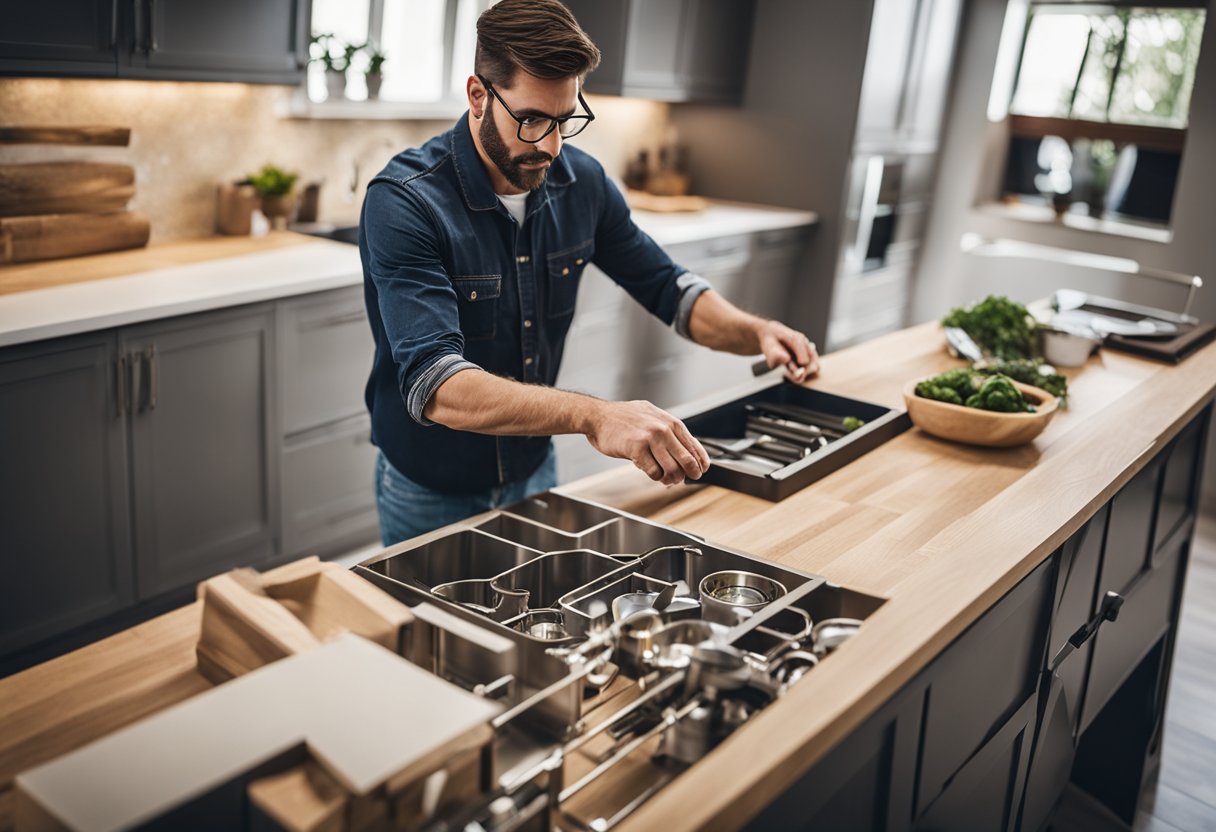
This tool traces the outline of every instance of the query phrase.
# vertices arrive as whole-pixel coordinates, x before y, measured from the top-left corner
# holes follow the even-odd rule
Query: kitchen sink
[[[289,226],[289,230],[308,235],[350,244],[357,245],[359,236],[359,225],[337,226],[314,223],[300,223]]]

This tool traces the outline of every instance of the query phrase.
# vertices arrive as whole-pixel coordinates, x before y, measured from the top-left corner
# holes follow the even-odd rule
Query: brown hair
[[[501,0],[480,15],[477,22],[477,42],[474,72],[496,85],[510,88],[517,69],[546,81],[584,75],[597,67],[600,60],[600,51],[581,28],[567,7],[559,0]]]

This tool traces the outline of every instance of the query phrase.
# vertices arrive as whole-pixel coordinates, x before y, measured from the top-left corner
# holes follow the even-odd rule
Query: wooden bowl
[[[1029,443],[1043,431],[1051,420],[1058,407],[1057,399],[1042,389],[1015,381],[1015,385],[1036,409],[1034,413],[1004,413],[967,407],[916,396],[915,389],[920,380],[908,382],[903,392],[908,414],[914,424],[925,432],[944,439],[970,444],[993,447],[1010,447]]]

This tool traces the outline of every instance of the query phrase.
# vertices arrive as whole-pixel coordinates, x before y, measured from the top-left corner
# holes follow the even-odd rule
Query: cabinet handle
[[[1105,595],[1096,614],[1069,637],[1068,642],[1063,646],[1050,663],[1050,670],[1054,671],[1064,659],[1074,651],[1082,646],[1094,636],[1103,622],[1117,620],[1119,611],[1125,599],[1117,593],[1108,590]]]
[[[156,37],[155,19],[156,5],[156,0],[148,0],[148,13],[147,26],[148,30],[147,35],[146,55],[150,56],[158,50],[158,43]]]
[[[129,393],[129,389],[127,373],[127,359],[125,355],[121,355],[115,361],[115,391],[116,418],[122,417],[127,411],[127,404]]]
[[[144,40],[141,9],[142,0],[132,0],[131,7],[131,15],[132,39],[130,45],[130,51],[133,53],[139,50],[141,42]]]
[[[158,368],[157,353],[155,344],[150,344],[145,350],[145,359],[147,363],[148,384],[147,401],[147,410],[154,410],[157,403],[158,379]]]
[[[358,311],[333,316],[306,324],[300,327],[305,330],[314,329],[320,329],[354,323],[359,323],[367,320],[366,313],[363,309]]]

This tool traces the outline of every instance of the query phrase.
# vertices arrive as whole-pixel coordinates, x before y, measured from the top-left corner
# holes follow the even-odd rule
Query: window
[[[494,0],[315,0],[312,4],[312,32],[333,35],[330,54],[341,55],[343,46],[366,44],[366,48],[354,53],[347,76],[345,98],[358,101],[368,98],[364,77],[370,49],[378,49],[385,57],[382,70],[383,78],[378,97],[381,101],[433,105],[463,102],[466,78],[472,73],[477,15],[492,4]],[[318,60],[309,69],[308,96],[313,101],[324,101],[327,97],[324,68]]]
[[[1008,195],[1053,202],[1057,210],[1082,210],[1096,216],[1108,214],[1167,224],[1188,123],[1195,72],[1206,14],[1200,0],[1177,0],[1153,8],[1122,4],[1030,3],[1009,113],[1010,141],[1004,188]]]

